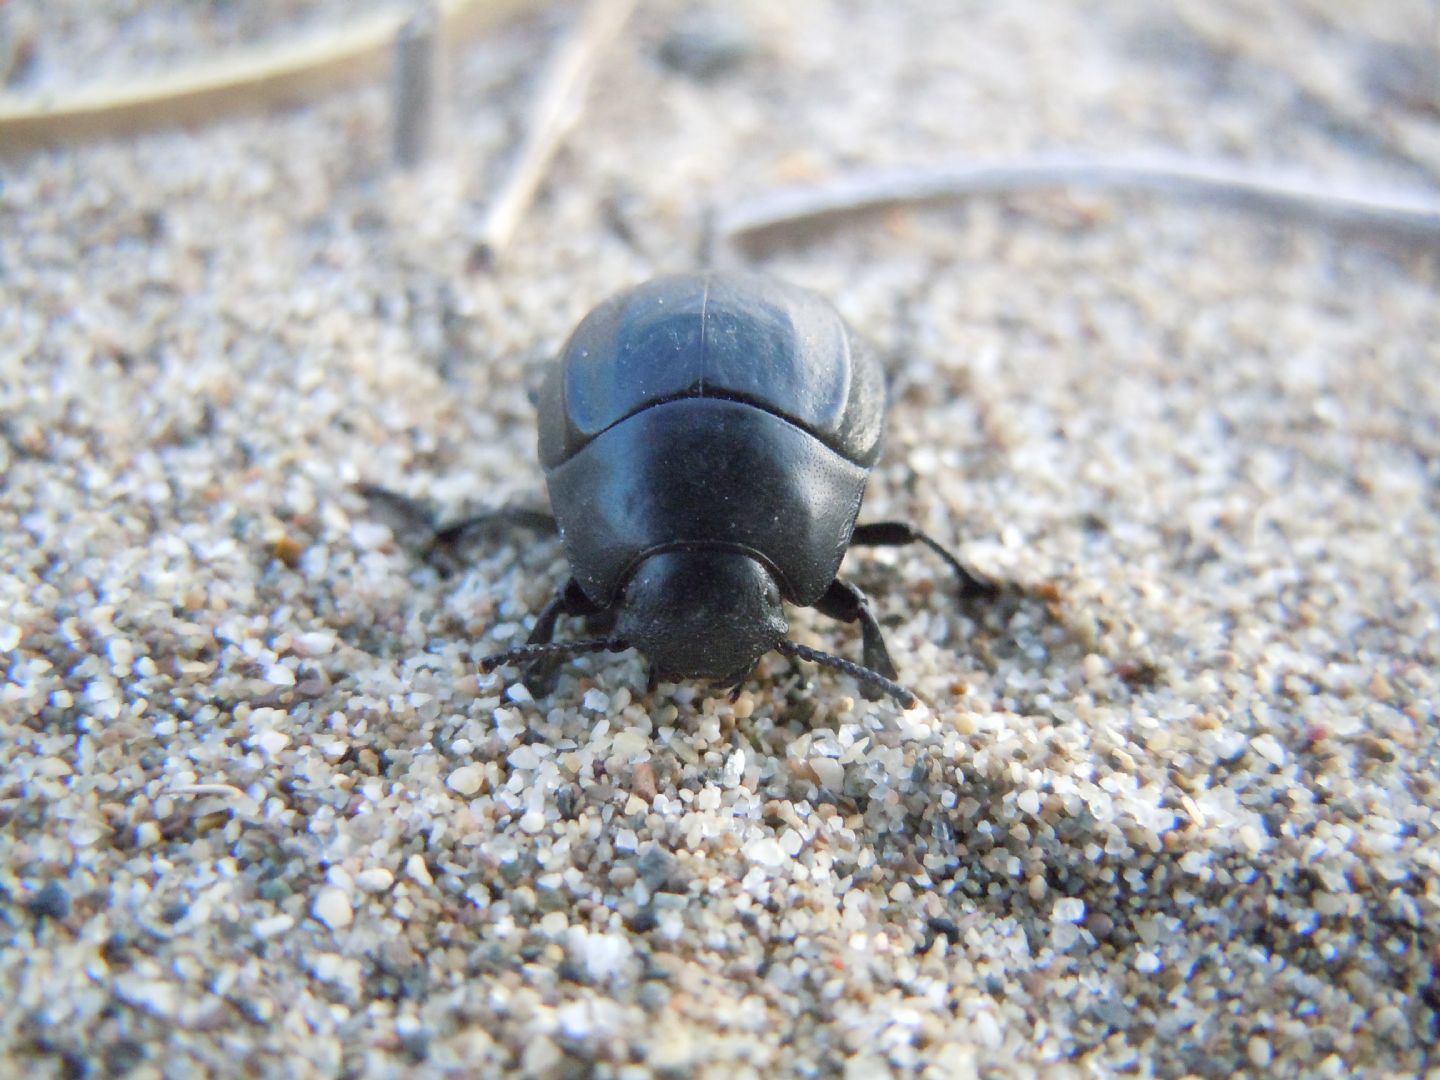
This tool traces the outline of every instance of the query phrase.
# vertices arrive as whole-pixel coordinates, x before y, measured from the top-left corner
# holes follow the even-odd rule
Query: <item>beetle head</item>
[[[780,591],[773,575],[760,562],[741,552],[709,550],[676,550],[654,554],[642,562],[624,590],[615,629],[616,635],[645,654],[661,678],[704,678],[730,683],[742,679],[764,653],[773,650],[787,632]]]

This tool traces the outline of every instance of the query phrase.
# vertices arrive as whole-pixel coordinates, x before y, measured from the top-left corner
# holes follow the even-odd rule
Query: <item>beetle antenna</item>
[[[545,658],[606,651],[619,652],[631,647],[627,642],[618,639],[601,638],[555,643],[527,644],[513,648],[505,652],[484,657],[478,662],[482,672],[488,673],[503,665],[526,663]]]
[[[787,657],[796,657],[843,672],[886,693],[907,710],[919,702],[913,693],[875,671],[841,657],[819,651],[786,639],[776,644],[776,651]]]

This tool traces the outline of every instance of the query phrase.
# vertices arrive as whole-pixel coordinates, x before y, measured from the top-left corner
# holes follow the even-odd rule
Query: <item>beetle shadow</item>
[[[930,916],[918,931],[917,953],[925,953],[939,936],[949,937],[953,946],[969,924],[1008,919],[1025,934],[1032,957],[1046,948],[1067,951],[1055,941],[1055,904],[1062,899],[1081,899],[1088,917],[1103,912],[1105,917],[1079,923],[1079,931],[1062,931],[1077,945],[1124,949],[1142,944],[1137,927],[1151,908],[1166,903],[1167,896],[1128,883],[1124,872],[1137,862],[1137,853],[1125,835],[1134,823],[1124,820],[1104,821],[1083,801],[1078,808],[1061,808],[1055,795],[1043,795],[1033,813],[1015,805],[1027,788],[1004,775],[988,776],[966,767],[947,767],[938,759],[929,761],[929,774],[904,800],[911,808],[898,818],[886,818],[881,793],[840,795],[837,806],[865,816],[872,863],[853,869],[848,888],[878,888],[886,894],[903,881],[916,891],[927,890],[942,900],[944,915]],[[1145,850],[1145,862],[1173,864],[1172,871],[1179,876],[1178,861],[1190,845],[1172,849]],[[1037,877],[1044,888],[1030,883]]]

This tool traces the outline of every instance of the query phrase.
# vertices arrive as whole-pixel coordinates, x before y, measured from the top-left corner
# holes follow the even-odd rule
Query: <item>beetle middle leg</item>
[[[555,535],[558,531],[557,522],[553,516],[543,511],[517,506],[506,506],[477,514],[443,527],[435,527],[432,536],[432,543],[438,547],[453,546],[468,534],[507,528],[527,528],[544,535]]]
[[[933,538],[905,523],[892,521],[857,524],[854,528],[850,542],[851,546],[902,546],[918,542],[928,547],[942,558],[956,574],[960,584],[959,596],[963,600],[974,598],[993,598],[1001,592],[997,585],[977,575],[967,568],[947,549]]]
[[[891,681],[898,679],[898,674],[889,655],[878,623],[863,592],[855,586],[836,578],[821,598],[814,605],[816,610],[830,617],[846,622],[859,622],[862,635],[862,657],[864,667]],[[869,700],[876,700],[884,694],[883,689],[863,681],[860,685],[862,695]]]
[[[458,550],[463,543],[488,534],[492,535],[511,529],[527,529],[545,536],[557,535],[558,527],[555,518],[544,511],[521,506],[505,506],[478,513],[447,525],[440,525],[436,511],[426,501],[410,497],[374,484],[360,484],[356,489],[368,502],[375,516],[390,527],[400,542],[414,549],[446,576],[457,572],[462,566]]]
[[[437,525],[433,530],[427,546],[427,559],[447,574],[457,572],[463,564],[460,550],[464,544],[482,536],[493,535],[516,529],[527,529],[546,537],[558,534],[558,526],[553,516],[542,511],[516,506],[503,506],[492,510],[483,512],[442,527]]]
[[[576,616],[599,616],[606,612],[586,596],[572,577],[560,590],[555,597],[546,604],[537,617],[535,625],[527,641],[526,645],[545,645],[552,641],[558,619],[561,615]],[[558,669],[563,657],[552,656],[533,661],[526,668],[522,678],[524,684],[534,697],[543,697],[554,688]]]

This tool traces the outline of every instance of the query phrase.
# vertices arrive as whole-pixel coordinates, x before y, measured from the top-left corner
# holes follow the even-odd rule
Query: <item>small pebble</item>
[[[509,754],[507,760],[512,768],[528,771],[533,771],[539,767],[541,760],[540,756],[532,745],[525,744],[518,747]]]
[[[843,789],[845,773],[844,767],[837,759],[825,757],[818,757],[810,759],[810,764],[820,782],[821,786],[833,792],[838,792]]]
[[[1247,1056],[1251,1064],[1257,1068],[1262,1069],[1268,1068],[1272,1062],[1272,1050],[1270,1042],[1266,1038],[1257,1035],[1250,1038],[1247,1044]]]
[[[314,900],[311,910],[314,917],[333,930],[347,927],[353,922],[353,911],[349,898],[342,889],[331,886],[321,889]]]
[[[745,848],[745,854],[747,858],[761,865],[771,867],[777,867],[786,861],[786,855],[782,847],[773,837],[766,836],[750,842]]]
[[[374,894],[380,894],[389,890],[394,885],[394,873],[388,869],[381,867],[376,867],[359,871],[355,876],[354,880],[356,887],[367,893]]]
[[[478,764],[470,764],[461,767],[451,772],[446,781],[448,787],[462,796],[473,796],[481,790],[484,784],[484,768]]]
[[[29,898],[26,905],[31,914],[38,918],[64,919],[70,914],[71,906],[69,895],[60,883],[53,880],[47,883]]]
[[[564,1055],[552,1040],[546,1037],[541,1036],[527,1040],[521,1060],[521,1066],[525,1077],[541,1078],[548,1077],[558,1070],[564,1061]]]
[[[657,787],[654,769],[648,761],[638,763],[631,769],[631,790],[634,795],[648,802],[652,801],[657,793]]]
[[[404,871],[410,879],[423,886],[432,886],[434,882],[428,866],[423,857],[417,853],[408,857]]]
[[[648,736],[643,732],[631,729],[616,733],[612,741],[612,748],[616,754],[628,759],[633,759],[649,753],[651,744]]]
[[[1286,759],[1286,752],[1283,746],[1274,736],[1266,734],[1252,739],[1250,743],[1251,749],[1266,761],[1276,766],[1284,766]]]
[[[294,918],[287,914],[278,914],[261,920],[252,925],[251,932],[257,937],[264,939],[275,937],[288,932],[295,924]]]
[[[658,844],[652,844],[641,852],[636,867],[640,877],[652,891],[658,890],[669,881],[677,866],[677,858]]]
[[[755,51],[756,47],[749,29],[736,13],[720,8],[708,8],[688,14],[674,24],[661,43],[659,50],[660,59],[667,67],[700,80],[714,79],[736,67]]]
[[[1086,906],[1082,899],[1075,897],[1061,897],[1056,900],[1052,908],[1052,922],[1079,923],[1085,920]]]
[[[971,1030],[976,1040],[980,1045],[991,1048],[998,1048],[1004,1039],[999,1025],[992,1013],[986,1010],[977,1013],[972,1022]]]
[[[273,759],[289,746],[291,740],[290,736],[282,732],[271,729],[267,729],[258,733],[250,738],[249,745],[261,751],[268,757]]]

